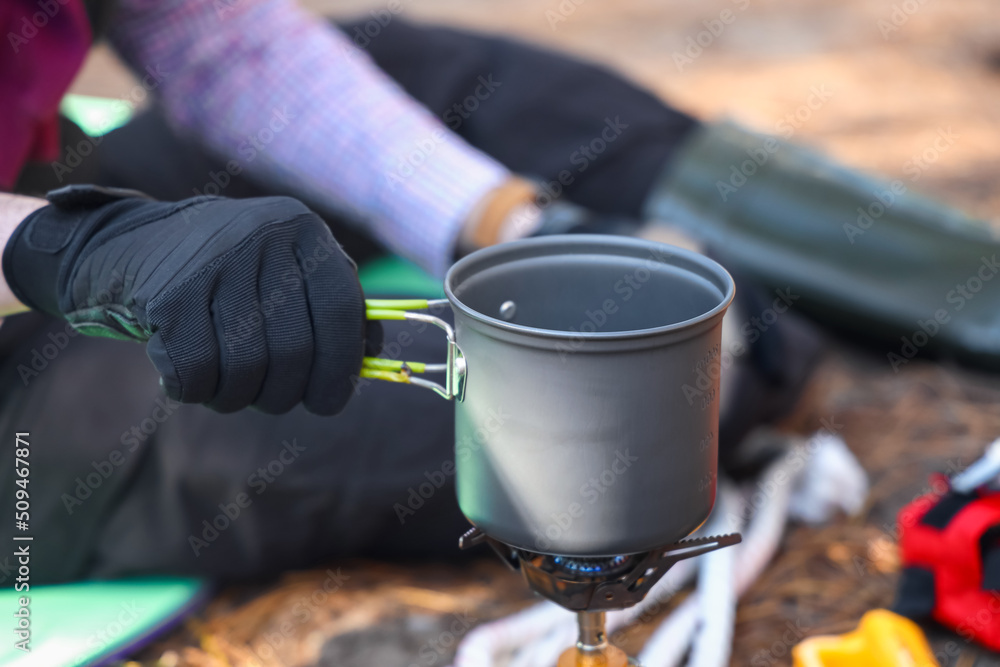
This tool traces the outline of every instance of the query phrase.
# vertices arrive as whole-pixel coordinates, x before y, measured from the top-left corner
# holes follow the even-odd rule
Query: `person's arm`
[[[4,193],[0,193],[0,248],[4,247],[19,224],[31,213],[47,204],[45,200],[36,198]],[[3,276],[2,271],[2,264],[0,264],[0,322],[4,316],[28,310],[27,306],[21,303],[14,295]]]
[[[122,0],[111,37],[117,51],[161,98],[173,123],[198,137],[233,166],[259,179],[275,180],[291,185],[294,191],[336,209],[347,208],[358,215],[386,245],[440,276],[451,262],[456,242],[464,223],[489,193],[512,177],[502,165],[466,144],[380,70],[367,55],[329,23],[302,10],[291,0],[243,0],[233,3],[210,0]]]

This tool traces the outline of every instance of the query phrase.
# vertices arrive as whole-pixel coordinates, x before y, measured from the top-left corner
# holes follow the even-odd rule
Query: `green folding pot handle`
[[[431,389],[446,399],[461,398],[466,370],[465,360],[457,345],[454,329],[445,321],[432,315],[412,311],[435,308],[449,303],[447,299],[403,299],[399,300],[367,299],[366,304],[366,317],[370,320],[411,320],[425,322],[441,328],[445,332],[448,343],[446,362],[437,364],[396,360],[380,357],[364,357],[360,377],[415,385]],[[443,373],[446,381],[442,384],[415,376],[428,373]]]

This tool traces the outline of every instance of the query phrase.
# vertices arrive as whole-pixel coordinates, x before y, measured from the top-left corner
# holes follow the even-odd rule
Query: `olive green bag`
[[[903,180],[886,182],[836,164],[821,155],[777,138],[756,134],[727,122],[702,128],[684,146],[647,203],[647,216],[673,224],[707,243],[724,265],[775,289],[789,288],[801,297],[795,307],[832,326],[889,341],[887,362],[897,369],[925,350],[954,357],[979,366],[1000,370],[1000,237],[991,225],[912,192]]]

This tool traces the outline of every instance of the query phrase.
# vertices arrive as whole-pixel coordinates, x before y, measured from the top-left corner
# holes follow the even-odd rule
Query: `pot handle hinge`
[[[364,357],[360,377],[415,385],[430,389],[447,399],[463,400],[466,369],[465,359],[457,344],[454,328],[441,318],[424,313],[410,312],[414,310],[423,310],[449,304],[447,299],[426,300],[420,299],[386,300],[382,299],[366,299],[366,317],[370,320],[411,320],[425,322],[438,327],[445,332],[448,344],[446,361],[442,364],[403,361],[378,357]],[[414,376],[414,374],[443,373],[445,377],[443,384]]]

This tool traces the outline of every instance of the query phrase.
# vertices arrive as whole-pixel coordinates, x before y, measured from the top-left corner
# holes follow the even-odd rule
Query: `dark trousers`
[[[33,583],[144,573],[200,574],[226,578],[254,576],[348,556],[405,558],[457,556],[456,539],[468,525],[456,507],[450,461],[453,455],[453,406],[426,389],[376,382],[362,386],[344,413],[335,418],[318,418],[299,408],[279,417],[248,411],[228,415],[166,401],[142,346],[72,334],[63,323],[35,313],[9,318],[0,331],[0,434],[9,441],[0,451],[0,506],[11,517],[15,498],[14,433],[29,433]],[[678,142],[697,122],[606,70],[508,40],[436,28],[417,28],[396,19],[363,46],[390,75],[462,136],[515,171],[555,182],[564,170],[572,176],[563,196],[596,210],[635,216],[656,176],[668,162]],[[192,197],[227,161],[174,134],[155,108],[101,139],[87,163],[73,171],[73,180],[136,188],[164,200]],[[443,357],[441,333],[400,323],[386,326],[386,342],[407,341],[400,357],[419,361]],[[337,238],[358,261],[380,252],[378,245],[352,224],[314,202],[307,202],[327,218]],[[36,194],[58,185],[48,164],[27,169],[18,190]],[[290,193],[240,175],[222,193],[234,197]],[[0,556],[0,585],[12,585],[17,570]],[[613,142],[597,141],[608,122],[623,127]],[[484,79],[494,90],[485,100],[475,95]],[[0,539],[10,543],[11,521],[0,530]],[[343,26],[353,36],[366,24]]]

